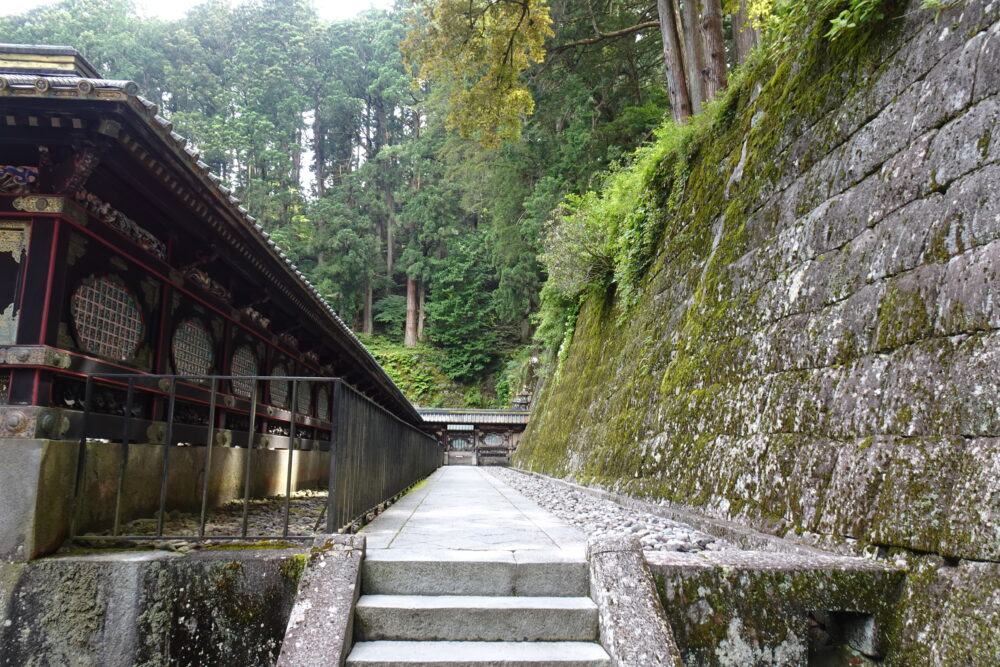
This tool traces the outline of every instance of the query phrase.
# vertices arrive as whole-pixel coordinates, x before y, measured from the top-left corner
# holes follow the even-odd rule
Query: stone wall
[[[304,548],[299,550],[207,551],[185,556],[163,552],[132,552],[52,558],[30,563],[0,563],[0,667],[26,667],[46,665],[106,666],[213,665],[272,665],[276,661],[306,557]]]
[[[89,443],[82,489],[79,500],[74,504],[73,495],[78,447],[76,442],[22,439],[0,439],[0,499],[5,510],[0,515],[0,560],[26,560],[56,550],[69,535],[71,516],[75,510],[80,532],[105,530],[113,524],[120,460],[120,443]],[[122,521],[154,516],[158,507],[163,448],[158,445],[132,444],[129,449],[122,503]],[[166,510],[200,512],[206,447],[172,447],[168,469]],[[210,508],[242,497],[247,448],[214,447],[212,459],[212,473],[208,491]],[[287,450],[254,450],[250,473],[250,497],[266,497],[284,493],[288,460]],[[325,487],[329,474],[330,453],[315,451],[295,451],[292,474],[293,489]]]
[[[838,41],[808,39],[799,56],[749,80],[731,97],[715,125],[692,149],[691,168],[678,206],[663,221],[667,236],[645,282],[642,298],[624,321],[613,299],[592,297],[583,305],[561,373],[546,389],[516,457],[517,465],[631,494],[693,506],[705,513],[833,549],[877,555],[912,568],[894,638],[899,664],[955,664],[973,635],[976,664],[996,664],[1000,655],[1000,415],[1000,135],[1000,1],[967,0],[936,15],[913,0],[864,35]]]

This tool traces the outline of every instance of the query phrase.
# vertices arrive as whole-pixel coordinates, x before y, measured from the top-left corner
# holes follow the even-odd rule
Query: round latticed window
[[[243,345],[234,352],[231,363],[230,374],[236,376],[248,376],[257,375],[258,369],[256,357],[249,346]],[[253,386],[253,380],[247,379],[233,379],[232,384],[233,392],[238,395],[246,398],[250,397]]]
[[[107,276],[98,278],[91,276],[83,281],[71,298],[71,312],[78,343],[87,352],[117,360],[128,360],[134,356],[143,338],[144,327],[141,313],[133,294],[117,280]]]
[[[180,375],[207,375],[212,368],[214,357],[211,338],[207,328],[199,321],[195,319],[188,319],[180,323],[175,330],[171,345],[171,351],[176,373]]]
[[[270,399],[271,404],[279,407],[288,408],[289,382],[285,381],[272,381],[269,383]],[[271,372],[271,376],[288,376],[287,368],[281,364],[274,366]]]
[[[322,386],[317,392],[317,416],[323,420],[330,420],[330,391],[328,386]]]
[[[505,444],[506,439],[502,435],[496,434],[488,434],[483,438],[483,442],[485,446],[492,447],[499,447]]]

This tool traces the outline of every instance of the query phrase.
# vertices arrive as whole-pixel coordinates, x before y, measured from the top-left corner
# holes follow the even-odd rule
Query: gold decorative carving
[[[27,246],[26,223],[18,221],[4,220],[0,220],[0,253],[8,253],[12,255],[15,261],[19,263],[22,255]]]
[[[0,408],[0,436],[5,437],[24,437],[29,438],[34,436],[34,420],[28,415],[24,409]]]
[[[13,207],[17,210],[33,213],[62,213],[63,207],[64,199],[60,197],[26,196],[13,199]]]
[[[68,417],[57,410],[43,411],[37,421],[37,434],[42,437],[46,437],[52,439],[61,439],[69,431],[70,425],[70,421]]]
[[[233,440],[232,431],[225,429],[220,429],[215,432],[214,442],[215,446],[222,446],[227,447],[232,445]]]
[[[9,365],[19,365],[42,366],[61,369],[65,369],[69,367],[71,359],[68,353],[53,349],[40,346],[26,346],[24,347],[7,347],[0,351],[0,363],[5,363]]]

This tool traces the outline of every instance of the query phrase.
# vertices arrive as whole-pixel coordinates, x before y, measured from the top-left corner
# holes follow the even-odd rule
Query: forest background
[[[684,120],[726,89],[727,76],[751,51],[762,28],[772,47],[791,37],[802,14],[831,13],[833,36],[879,10],[882,0],[687,0],[420,0],[334,22],[321,20],[310,0],[207,0],[176,21],[142,17],[129,0],[68,0],[0,19],[0,42],[70,45],[80,50],[106,77],[133,80],[259,220],[357,333],[413,401],[426,406],[506,407],[520,389],[532,390],[557,361],[557,348],[572,332],[576,306],[587,291],[617,289],[625,298],[641,277],[657,239],[652,211],[630,196],[690,133]]]

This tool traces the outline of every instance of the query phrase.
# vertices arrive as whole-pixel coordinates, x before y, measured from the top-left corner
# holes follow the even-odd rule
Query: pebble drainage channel
[[[498,478],[561,519],[581,529],[591,538],[630,536],[638,538],[644,550],[687,552],[738,550],[734,545],[684,524],[649,513],[628,509],[614,502],[571,489],[544,479],[512,470],[498,467],[489,469]]]
[[[325,531],[325,508],[329,494],[324,490],[302,490],[292,493],[289,512],[289,536],[309,536]],[[248,542],[257,542],[253,535],[281,535],[283,528],[285,496],[251,499],[248,514]],[[117,548],[124,546],[187,552],[207,547],[218,548],[220,543],[181,539],[171,540],[164,539],[147,541],[137,540],[120,541],[88,540],[86,535],[80,535],[70,544],[65,545],[61,551],[71,551],[82,546]],[[205,536],[210,537],[240,536],[242,527],[243,503],[241,498],[209,511],[206,519]],[[173,510],[167,512],[164,519],[164,535],[198,535],[200,515]],[[143,518],[131,521],[123,526],[121,535],[156,535],[156,518]],[[94,535],[110,536],[111,532],[105,531]],[[315,530],[318,520],[322,517],[319,530]],[[221,544],[237,545],[231,541]]]

